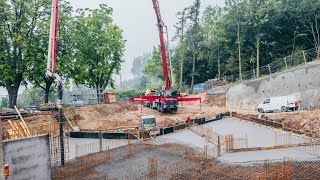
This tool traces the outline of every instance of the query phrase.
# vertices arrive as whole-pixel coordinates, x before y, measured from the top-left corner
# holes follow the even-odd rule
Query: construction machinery
[[[157,95],[157,91],[156,88],[150,88],[146,90],[145,96],[152,96]],[[153,109],[156,108],[156,105],[154,101],[145,101],[144,103],[143,101],[143,106],[153,108]]]
[[[150,115],[148,116],[142,116],[140,117],[141,129],[144,130],[148,131],[151,134],[149,135],[154,135],[159,134],[159,130],[157,125],[156,118],[154,116]]]
[[[162,20],[160,10],[159,4],[158,0],[152,0],[153,5],[157,19],[157,24],[159,32],[160,44],[162,63],[163,74],[164,80],[164,85],[162,89],[159,93],[154,95],[150,93],[150,96],[147,92],[145,96],[141,96],[135,97],[129,99],[130,102],[143,102],[143,104],[149,106],[150,108],[157,109],[161,112],[167,112],[165,111],[176,112],[178,109],[178,102],[181,101],[197,101],[199,100],[201,105],[201,98],[185,98],[181,96],[179,91],[176,90],[171,87],[171,82],[169,76],[167,64],[166,50],[164,36],[164,28],[165,26]]]

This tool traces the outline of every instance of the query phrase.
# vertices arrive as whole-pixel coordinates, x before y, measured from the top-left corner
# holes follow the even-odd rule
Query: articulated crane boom
[[[166,50],[164,36],[164,32],[163,27],[164,29],[164,24],[161,17],[160,9],[159,5],[158,0],[152,0],[155,12],[156,13],[159,32],[160,42],[161,53],[162,61],[163,71],[165,82],[164,90],[169,90],[169,89],[171,86],[171,81],[170,81],[168,72],[167,63]]]
[[[53,0],[52,3],[51,20],[50,31],[48,49],[47,65],[46,70],[46,75],[53,78],[56,82],[58,89],[58,98],[57,105],[58,109],[59,129],[59,135],[61,159],[61,164],[63,167],[65,162],[64,157],[64,145],[63,134],[64,136],[63,129],[63,114],[62,107],[63,109],[62,102],[63,90],[61,77],[56,73],[56,59],[57,55],[56,51],[57,43],[58,21],[58,14],[59,0]]]
[[[160,92],[158,95],[151,94],[147,94],[147,92],[145,96],[134,97],[129,99],[130,102],[140,102],[149,107],[153,109],[157,109],[158,111],[163,112],[167,111],[176,112],[178,109],[178,102],[181,101],[200,101],[200,109],[201,107],[201,98],[184,98],[180,96],[180,92],[171,88],[171,82],[169,76],[167,64],[166,49],[164,37],[164,24],[161,17],[160,9],[158,0],[152,0],[153,5],[157,19],[157,24],[159,32],[160,43],[162,62],[163,73],[165,82],[164,87]]]

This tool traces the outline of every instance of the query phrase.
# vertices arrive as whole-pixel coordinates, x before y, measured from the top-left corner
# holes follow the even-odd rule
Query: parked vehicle
[[[265,99],[262,103],[259,104],[257,110],[261,113],[268,112],[279,111],[286,112],[290,110],[293,111],[298,110],[299,106],[299,102],[297,97],[292,95],[288,96],[273,97]]]

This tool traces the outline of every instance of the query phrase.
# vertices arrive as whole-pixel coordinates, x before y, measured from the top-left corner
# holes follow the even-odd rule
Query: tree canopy
[[[195,13],[189,13],[197,8],[198,0],[190,7],[181,8],[181,12],[177,14],[179,17],[188,9],[185,19],[187,26],[183,35],[183,40],[177,41],[177,45],[173,51],[173,63],[177,78],[183,77],[183,84],[192,85],[194,74],[194,83],[201,83],[209,79],[218,78],[229,75],[235,75],[242,71],[250,71],[259,77],[259,66],[264,66],[278,59],[290,55],[299,50],[314,48],[319,48],[320,26],[320,9],[319,0],[310,1],[306,0],[297,1],[277,0],[225,0],[226,4],[223,8],[219,7],[208,6],[203,13],[198,26],[195,19]],[[180,18],[177,27],[177,33],[175,40],[182,36],[181,20]],[[183,66],[181,66],[181,57],[183,57]],[[178,73],[183,67],[183,74]]]
[[[89,87],[94,88],[101,93],[108,85],[113,86],[114,82],[111,76],[120,72],[125,41],[122,36],[122,30],[114,24],[111,17],[112,13],[112,9],[106,5],[102,5],[97,9],[80,9],[75,12],[67,1],[60,1],[59,6],[59,15],[57,45],[57,73],[65,79],[71,79],[78,84],[84,84]],[[20,86],[30,84],[45,91],[45,102],[48,102],[54,80],[45,75],[51,15],[52,2],[49,0],[25,1],[23,0],[0,0],[0,86],[5,87],[9,95],[9,108],[17,104],[17,97]]]
[[[151,58],[147,59],[146,64],[144,68],[143,73],[144,73],[150,76],[158,78],[162,80],[164,80],[162,64],[161,55],[160,47],[158,45],[157,49],[156,47],[153,47],[152,55]]]
[[[35,40],[45,35],[41,31],[41,22],[46,20],[50,11],[50,1],[44,0],[35,1],[33,2],[21,0],[12,1],[4,0],[0,0],[0,78],[0,85],[7,89],[9,96],[9,107],[16,105],[18,91],[21,84],[25,84],[28,77],[27,68],[36,59],[40,58],[36,49],[40,49],[45,48],[35,42]]]
[[[112,9],[106,5],[100,5],[100,9],[78,9],[78,14],[75,18],[73,26],[73,43],[74,59],[72,63],[71,71],[70,75],[74,80],[76,84],[83,84],[91,88],[95,88],[98,94],[103,92],[102,91],[109,85],[114,88],[114,81],[111,76],[115,73],[119,73],[121,65],[124,61],[122,58],[124,50],[124,46],[125,42],[122,35],[122,30],[112,22],[111,13],[112,15]]]

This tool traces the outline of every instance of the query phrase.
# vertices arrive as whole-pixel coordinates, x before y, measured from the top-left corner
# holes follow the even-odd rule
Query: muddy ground
[[[141,112],[140,104],[132,104],[125,102],[120,102],[113,104],[108,104],[92,105],[74,108],[70,107],[64,109],[65,114],[73,126],[78,126],[82,130],[87,130],[91,131],[100,130],[111,130],[120,128],[125,129],[129,129],[139,127],[139,120],[141,115],[152,115],[156,116],[159,126],[168,126],[175,123],[186,120],[187,116],[189,116],[193,119],[203,117],[210,118],[215,116],[220,113],[228,111],[233,111],[252,116],[258,117],[259,113],[254,111],[240,110],[232,110],[225,108],[225,103],[226,99],[224,95],[214,96],[209,96],[205,93],[201,93],[195,96],[197,97],[201,97],[203,103],[200,110],[200,102],[186,102],[180,103],[180,107],[177,113],[166,113],[162,114],[155,110],[143,107]],[[263,114],[263,118],[280,122],[284,122],[286,127],[307,131],[313,130],[319,132],[320,130],[320,109],[315,109],[315,110],[281,113],[267,113]],[[46,115],[33,115],[35,116],[25,118],[26,123],[30,129],[46,125],[57,126],[57,113],[53,112]],[[4,120],[4,127],[10,128],[6,122]],[[65,126],[69,126],[69,124],[65,122]]]

